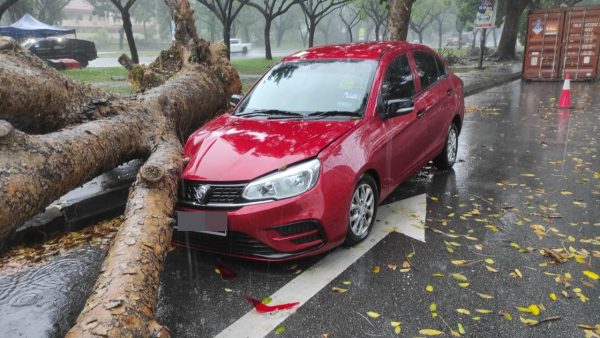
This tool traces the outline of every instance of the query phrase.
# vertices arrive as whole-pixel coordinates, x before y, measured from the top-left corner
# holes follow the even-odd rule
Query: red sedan
[[[262,260],[283,260],[317,254],[341,245],[354,245],[367,237],[375,221],[378,204],[400,184],[432,159],[438,168],[451,168],[456,161],[458,142],[464,111],[463,82],[449,70],[438,54],[426,47],[403,42],[370,42],[316,47],[286,57],[263,76],[243,98],[235,98],[236,109],[213,120],[191,135],[185,147],[185,156],[191,158],[184,170],[181,183],[174,243],[180,245],[240,257]]]

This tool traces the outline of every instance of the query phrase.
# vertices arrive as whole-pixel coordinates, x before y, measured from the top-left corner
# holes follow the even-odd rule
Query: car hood
[[[187,179],[217,182],[232,181],[248,181],[291,164],[316,156],[322,149],[356,125],[359,120],[314,120],[310,121],[292,120],[272,120],[245,118],[236,117],[226,114],[210,122],[190,136],[186,144],[184,154],[191,159],[183,172],[183,178]]]

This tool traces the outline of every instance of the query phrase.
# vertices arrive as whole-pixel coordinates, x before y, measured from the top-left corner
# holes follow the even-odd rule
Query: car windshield
[[[272,119],[279,115],[283,118],[319,118],[339,116],[351,117],[359,117],[363,115],[364,108],[377,62],[373,60],[313,60],[309,61],[292,61],[279,64],[267,73],[246,97],[236,111],[234,115],[251,117],[270,115]]]

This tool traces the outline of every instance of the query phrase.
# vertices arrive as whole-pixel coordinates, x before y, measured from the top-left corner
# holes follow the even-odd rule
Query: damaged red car
[[[181,246],[256,260],[283,260],[321,253],[340,245],[353,245],[367,238],[375,222],[378,204],[400,184],[432,159],[437,168],[451,168],[456,161],[459,137],[464,113],[463,82],[447,68],[442,59],[429,47],[402,42],[372,42],[315,47],[286,57],[266,73],[244,97],[233,97],[234,109],[208,123],[189,137],[184,152],[190,160],[183,172],[176,215],[177,219],[174,243]]]

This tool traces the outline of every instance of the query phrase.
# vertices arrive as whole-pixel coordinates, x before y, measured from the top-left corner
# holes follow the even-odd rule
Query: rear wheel
[[[356,244],[362,241],[367,237],[371,230],[375,221],[377,209],[378,192],[376,183],[372,177],[368,175],[364,175],[359,181],[355,188],[351,199],[348,226],[346,239],[343,245],[350,246]]]
[[[448,169],[452,168],[456,161],[457,156],[458,144],[458,130],[457,126],[452,122],[449,128],[444,149],[440,155],[434,159],[434,165],[439,169]]]

